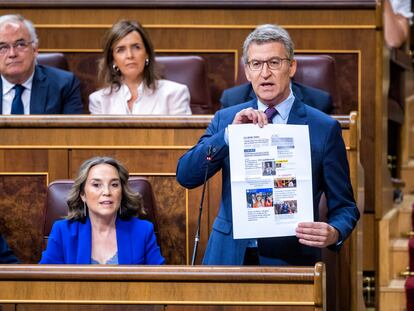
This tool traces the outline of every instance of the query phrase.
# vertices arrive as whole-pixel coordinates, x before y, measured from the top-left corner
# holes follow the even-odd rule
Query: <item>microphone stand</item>
[[[211,156],[212,150],[211,151],[211,146],[209,146],[208,149],[207,157],[206,158],[207,162],[204,179],[202,193],[200,202],[198,220],[197,224],[197,228],[195,237],[195,241],[193,251],[191,263],[192,266],[196,265],[195,264],[197,254],[198,246],[200,239],[200,232],[201,220],[204,197],[208,173],[209,164],[212,158]]]

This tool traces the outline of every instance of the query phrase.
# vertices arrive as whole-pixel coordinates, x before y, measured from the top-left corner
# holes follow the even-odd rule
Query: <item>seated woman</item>
[[[81,166],[78,175],[68,196],[69,213],[67,219],[56,221],[53,226],[49,238],[47,248],[43,253],[40,263],[47,264],[163,264],[165,260],[162,256],[153,230],[153,225],[149,222],[136,217],[144,213],[141,195],[132,192],[128,186],[129,173],[124,166],[114,159],[107,157],[95,157],[85,161]]]
[[[19,263],[19,261],[16,257],[13,252],[8,245],[5,239],[0,234],[0,264],[15,264]]]
[[[98,78],[104,88],[92,93],[89,97],[89,111],[93,114],[157,114],[170,115],[191,114],[190,103],[190,94],[187,86],[172,81],[161,79],[156,69],[155,54],[150,38],[141,25],[137,22],[125,20],[121,20],[112,26],[105,38],[103,56],[99,64]]]

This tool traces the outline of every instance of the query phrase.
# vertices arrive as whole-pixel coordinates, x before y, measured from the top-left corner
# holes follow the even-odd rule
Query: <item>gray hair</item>
[[[264,24],[259,26],[253,31],[248,35],[244,42],[243,47],[243,61],[246,65],[248,61],[248,49],[252,43],[259,44],[274,42],[278,42],[282,44],[285,48],[287,55],[285,56],[291,60],[294,58],[294,45],[287,31],[281,27],[277,25],[268,24]]]
[[[10,15],[6,15],[0,16],[0,26],[7,23],[23,23],[26,27],[27,28],[30,35],[30,40],[33,41],[33,45],[37,47],[39,42],[34,25],[33,24],[30,20],[25,19],[22,15],[16,14],[8,14]]]

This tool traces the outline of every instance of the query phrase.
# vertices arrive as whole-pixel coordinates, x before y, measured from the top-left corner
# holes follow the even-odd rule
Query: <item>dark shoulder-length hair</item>
[[[128,184],[129,174],[126,168],[118,161],[110,157],[94,157],[87,160],[81,165],[76,178],[67,198],[67,203],[69,208],[69,212],[66,218],[70,220],[75,220],[85,222],[87,213],[84,212],[84,203],[81,198],[81,196],[84,192],[86,181],[92,167],[101,164],[108,164],[114,167],[118,172],[120,179],[122,191],[122,196],[120,209],[118,212],[118,217],[125,220],[129,219],[134,216],[138,217],[146,214],[143,206],[142,197],[139,193],[135,193],[129,188]]]
[[[161,78],[155,60],[155,52],[150,37],[140,23],[136,21],[126,20],[120,20],[112,26],[112,27],[105,35],[103,43],[103,56],[99,61],[98,79],[102,87],[110,87],[110,92],[118,90],[121,85],[122,76],[121,72],[114,67],[113,48],[116,43],[130,33],[134,31],[139,33],[143,41],[148,58],[148,64],[145,65],[144,70],[144,77],[143,81],[146,87],[153,90],[157,87],[156,82]]]

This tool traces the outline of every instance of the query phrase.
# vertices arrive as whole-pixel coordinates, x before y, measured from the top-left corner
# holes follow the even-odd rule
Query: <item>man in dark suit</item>
[[[206,168],[209,164],[208,178],[222,169],[222,196],[217,218],[215,219],[203,261],[204,264],[219,265],[236,265],[257,263],[251,255],[258,253],[258,263],[264,265],[312,265],[321,259],[321,248],[327,247],[333,250],[339,250],[343,242],[350,235],[360,216],[354,200],[345,148],[341,135],[341,128],[337,121],[320,111],[307,105],[290,90],[291,79],[296,72],[296,62],[293,57],[293,44],[288,33],[281,27],[273,25],[261,25],[246,38],[243,49],[246,75],[258,98],[242,104],[219,110],[198,143],[180,158],[177,167],[177,180],[183,187],[194,188],[202,185]],[[314,222],[303,222],[298,224],[295,236],[254,240],[233,238],[232,209],[230,175],[230,164],[227,125],[232,124],[255,123],[261,128],[270,123],[307,125],[309,130],[311,155]],[[328,210],[328,222],[319,221],[318,205],[322,193],[326,194]],[[205,157],[211,151],[210,161]],[[268,116],[269,110],[274,112]]]
[[[303,85],[303,84],[293,81],[291,85],[294,96],[302,101],[308,105],[326,113],[331,114],[333,110],[333,101],[331,96],[329,93],[319,89]],[[252,87],[251,83],[246,83],[224,90],[220,99],[220,101],[222,108],[226,108],[237,104],[244,103],[256,98],[256,95]]]
[[[19,261],[15,256],[12,251],[9,247],[5,239],[0,235],[0,264],[12,264],[19,263]]]
[[[0,98],[0,114],[78,114],[83,112],[83,106],[81,98],[79,81],[72,73],[58,69],[46,66],[36,65],[36,58],[38,51],[38,39],[33,24],[19,15],[5,15],[0,17],[0,90],[2,95]]]

